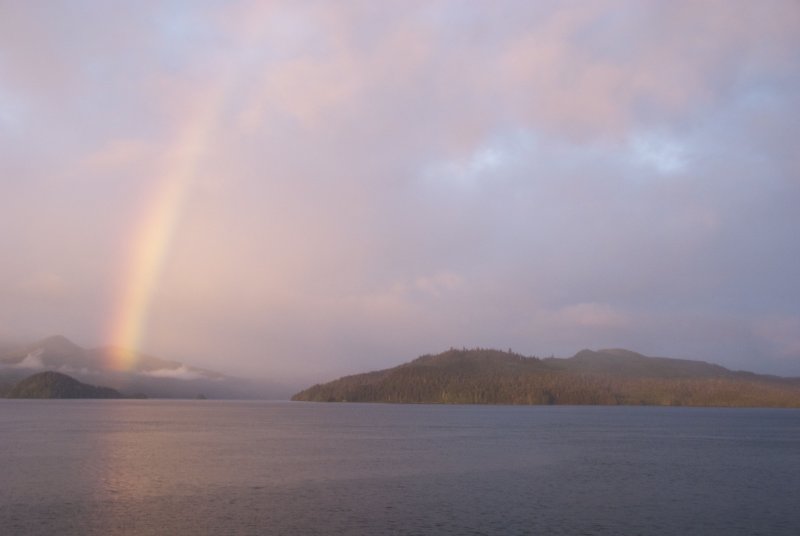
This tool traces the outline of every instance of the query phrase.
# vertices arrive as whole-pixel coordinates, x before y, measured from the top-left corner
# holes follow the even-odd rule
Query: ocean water
[[[800,535],[800,410],[617,407],[514,407],[194,401],[0,401],[0,533],[11,535],[140,535],[382,534],[749,535]]]

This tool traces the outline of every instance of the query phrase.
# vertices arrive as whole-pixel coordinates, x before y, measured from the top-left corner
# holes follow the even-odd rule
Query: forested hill
[[[33,375],[21,381],[13,387],[7,395],[8,398],[71,399],[100,399],[123,398],[119,392],[111,388],[91,385],[80,382],[67,375],[56,372],[48,371]]]
[[[568,359],[526,357],[515,353],[484,349],[452,349],[440,354],[422,356],[411,362],[389,369],[344,377],[328,383],[316,385],[293,396],[291,400],[304,401],[421,403],[611,405],[660,405],[758,407],[800,407],[800,378],[785,378],[732,371],[720,366],[699,361],[649,357],[626,350],[582,351]]]

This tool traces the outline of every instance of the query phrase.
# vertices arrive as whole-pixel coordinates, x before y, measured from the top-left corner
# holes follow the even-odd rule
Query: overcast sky
[[[83,346],[127,343],[151,354],[229,373],[318,380],[392,365],[454,346],[510,348],[524,354],[568,356],[583,348],[626,347],[646,354],[705,360],[760,372],[800,375],[800,3],[793,1],[478,1],[224,2],[215,0],[146,2],[0,0],[0,340],[25,342],[60,332]]]

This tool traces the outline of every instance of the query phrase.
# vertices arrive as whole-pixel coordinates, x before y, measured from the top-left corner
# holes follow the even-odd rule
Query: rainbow
[[[113,350],[110,365],[117,370],[130,370],[135,368],[139,350],[146,335],[148,314],[155,291],[184,207],[187,194],[195,180],[198,166],[207,150],[223,104],[224,90],[208,93],[201,101],[176,137],[175,141],[165,155],[161,172],[144,204],[144,209],[134,228],[131,239],[125,242],[130,248],[123,257],[127,259],[110,328],[110,339]]]
[[[198,94],[187,120],[182,125],[169,149],[165,154],[160,173],[144,205],[144,210],[134,226],[131,239],[125,242],[130,248],[123,257],[129,260],[120,272],[124,274],[114,305],[109,329],[111,345],[115,350],[110,365],[117,370],[131,370],[136,367],[139,351],[145,339],[149,313],[153,296],[158,286],[162,268],[169,255],[170,247],[180,221],[187,194],[195,181],[199,165],[207,152],[213,135],[218,129],[221,114],[232,90],[248,65],[246,61],[234,58],[221,65],[216,73],[216,82]],[[249,11],[238,33],[239,43],[246,56],[259,47],[270,26],[261,23],[270,15],[272,8],[267,2],[261,9]]]

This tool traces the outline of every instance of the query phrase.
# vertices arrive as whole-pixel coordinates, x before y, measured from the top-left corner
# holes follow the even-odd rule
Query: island
[[[108,387],[96,386],[83,383],[65,374],[52,371],[47,371],[32,375],[22,380],[10,389],[6,397],[22,399],[116,399],[123,398],[122,394],[116,390]]]
[[[452,349],[436,355],[426,355],[393,368],[348,376],[327,383],[315,385],[292,396],[295,401],[466,404],[705,406],[734,407],[800,407],[800,378],[786,378],[731,370],[711,363],[681,359],[650,357],[625,349],[584,350],[567,359],[528,357],[511,352],[488,349]]]

